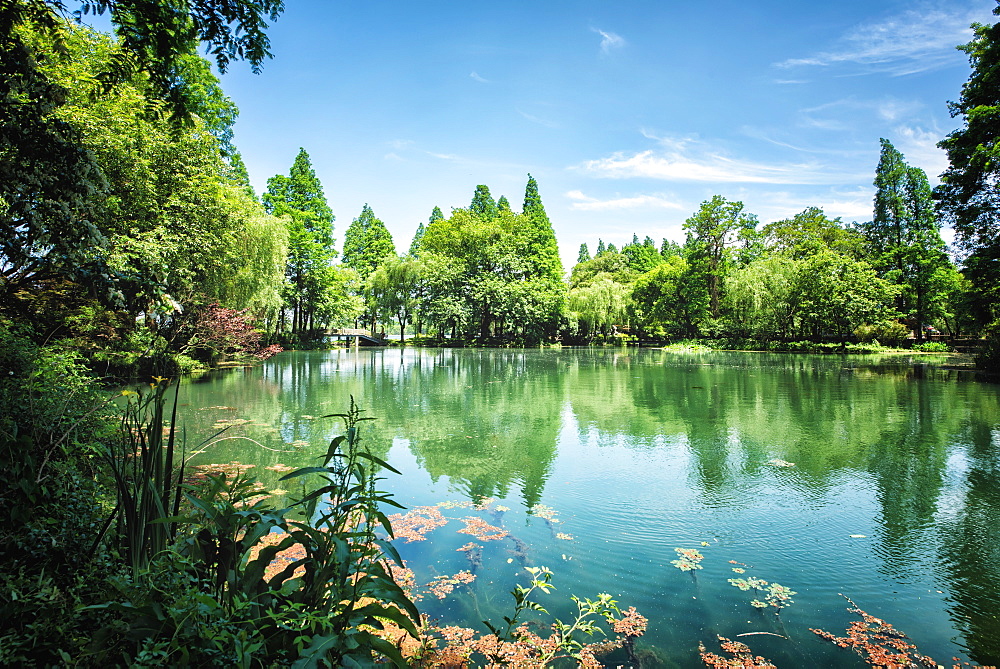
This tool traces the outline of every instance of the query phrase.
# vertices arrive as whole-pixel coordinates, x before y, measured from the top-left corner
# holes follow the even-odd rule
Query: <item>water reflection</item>
[[[191,386],[189,420],[194,432],[205,431],[223,416],[251,421],[240,428],[262,445],[251,452],[235,443],[219,444],[207,459],[255,461],[260,467],[305,463],[322,451],[340,426],[323,415],[342,412],[352,398],[378,420],[366,425],[369,445],[383,458],[398,443],[427,480],[426,491],[413,473],[403,484],[421,504],[435,504],[439,486],[472,502],[488,497],[519,501],[523,510],[542,502],[556,507],[575,524],[577,559],[563,568],[580,581],[579,594],[597,592],[609,582],[629,585],[628,600],[667,621],[679,618],[660,571],[636,570],[635,563],[669,570],[676,541],[707,538],[740,559],[767,563],[777,579],[802,592],[803,607],[788,613],[840,632],[824,615],[844,610],[834,593],[844,591],[884,608],[879,613],[923,643],[920,650],[943,660],[963,651],[980,664],[1000,663],[1000,466],[997,449],[1000,420],[997,387],[967,382],[955,372],[927,367],[926,357],[822,356],[732,353],[688,354],[620,349],[506,350],[364,350],[283,354],[255,370],[237,370]],[[712,639],[682,627],[650,632],[649,641],[686,648]],[[697,615],[722,632],[741,621],[740,615],[706,608]],[[721,597],[729,597],[724,565],[717,566]],[[708,564],[701,586],[707,599],[714,586]],[[829,653],[806,640],[796,653]]]

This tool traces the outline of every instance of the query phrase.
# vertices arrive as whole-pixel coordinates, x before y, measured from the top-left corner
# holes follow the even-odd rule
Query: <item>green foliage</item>
[[[477,185],[469,210],[473,215],[484,221],[491,221],[499,215],[499,211],[495,202],[490,193],[489,188],[485,185]]]
[[[743,212],[743,202],[731,202],[717,195],[710,200],[703,202],[699,210],[685,222],[684,226],[687,236],[685,255],[693,270],[702,277],[708,292],[710,316],[718,319],[721,314],[721,300],[723,292],[723,279],[731,262],[732,248],[736,243],[748,241],[755,229],[757,222],[756,216]]]
[[[1000,317],[1000,269],[1000,138],[1000,81],[996,75],[1000,62],[1000,21],[991,25],[973,24],[973,40],[958,48],[968,55],[972,71],[968,81],[964,84],[958,102],[948,103],[952,116],[961,119],[963,126],[949,134],[938,146],[948,152],[949,165],[936,192],[942,217],[955,229],[956,244],[965,253],[964,272],[975,288],[972,295],[979,326],[989,325]],[[1000,17],[1000,5],[992,11]]]
[[[285,305],[291,309],[291,333],[298,338],[323,321],[323,305],[332,301],[328,294],[336,289],[330,267],[336,254],[333,244],[333,214],[326,200],[321,183],[316,176],[307,152],[301,147],[287,176],[276,175],[268,180],[268,192],[262,196],[264,208],[269,214],[286,218],[288,229],[288,249],[285,273],[287,283],[283,297]]]
[[[908,328],[902,324],[896,321],[885,321],[875,324],[863,324],[858,326],[853,333],[858,340],[864,343],[876,342],[887,345],[897,345],[903,342],[909,334]]]
[[[883,278],[901,287],[897,297],[897,310],[912,323],[918,338],[922,338],[922,325],[941,312],[946,290],[944,274],[949,264],[933,206],[930,187],[923,170],[906,165],[902,155],[887,140],[881,139],[882,149],[875,179],[876,190],[874,220],[861,228],[869,246],[871,263]]]
[[[437,265],[447,264],[448,273],[438,279],[427,274],[436,285],[429,288],[422,312],[427,315],[436,314],[439,326],[463,327],[466,334],[481,341],[517,339],[531,344],[554,335],[560,323],[565,297],[565,287],[551,229],[541,229],[534,220],[522,214],[503,212],[489,220],[462,209],[453,211],[452,217],[429,224],[422,242],[422,249],[448,261],[434,260]],[[454,289],[450,294],[439,291],[448,281]]]
[[[589,261],[591,257],[588,247],[586,243],[582,243],[579,250],[578,254],[577,263],[583,263]]]
[[[932,353],[947,353],[951,351],[951,346],[944,342],[938,341],[929,341],[914,345],[913,350],[921,352]]]
[[[342,263],[358,272],[362,280],[366,280],[386,258],[395,257],[395,247],[390,234],[382,221],[375,216],[371,208],[366,203],[359,217],[354,219],[346,231],[342,259]]]

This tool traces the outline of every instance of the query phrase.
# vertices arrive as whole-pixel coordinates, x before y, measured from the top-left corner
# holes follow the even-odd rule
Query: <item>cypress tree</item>
[[[286,306],[292,309],[291,331],[298,334],[311,327],[318,301],[322,300],[322,290],[314,290],[315,286],[323,283],[336,252],[333,245],[333,213],[326,200],[322,186],[315,174],[308,153],[301,147],[288,175],[276,175],[267,181],[268,191],[262,197],[263,206],[269,214],[287,217],[289,230],[289,244],[286,274],[290,287],[286,294]]]
[[[603,240],[599,238],[598,246],[595,253],[595,257],[600,257],[606,253],[606,249]]]
[[[501,196],[497,202],[497,208],[499,212],[512,212],[510,204],[506,196]]]
[[[538,265],[539,273],[562,281],[563,269],[559,255],[556,237],[550,221],[546,213],[539,194],[536,180],[529,173],[525,191],[524,205],[522,213],[529,221],[530,228],[529,241],[529,252],[531,259]]]
[[[420,222],[411,243],[408,255],[412,257],[419,257],[420,244],[425,232],[425,228],[423,222]]]
[[[490,193],[489,188],[485,185],[477,185],[473,199],[470,205],[470,211],[479,218],[488,222],[498,217],[498,209],[496,203]]]
[[[366,203],[360,216],[354,219],[345,234],[344,246],[342,260],[343,264],[356,270],[363,279],[367,279],[386,257],[395,256],[395,248],[391,235],[381,220],[374,216],[372,209]]]
[[[587,243],[581,243],[578,255],[577,263],[588,262],[591,258],[588,247]]]

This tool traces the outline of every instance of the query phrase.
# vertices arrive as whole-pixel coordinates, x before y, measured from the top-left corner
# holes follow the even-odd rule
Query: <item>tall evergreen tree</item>
[[[862,231],[871,249],[872,264],[882,277],[901,287],[896,304],[898,312],[909,320],[917,337],[922,337],[922,328],[944,293],[944,287],[935,277],[948,265],[944,243],[940,236],[940,226],[934,212],[931,192],[924,170],[907,165],[903,156],[888,140],[881,139],[882,149],[874,183],[876,190],[873,221],[862,226]]]
[[[577,263],[587,262],[587,261],[591,260],[590,252],[586,243],[581,243],[579,251],[577,261]]]
[[[496,203],[490,193],[489,188],[485,185],[477,185],[473,199],[470,205],[470,211],[479,218],[483,220],[488,221],[495,219],[498,215],[498,209]]]
[[[422,221],[420,222],[412,240],[409,249],[408,255],[411,257],[419,257],[420,253],[420,245],[425,232],[425,227]]]
[[[595,257],[600,257],[606,253],[606,248],[603,240],[599,238],[597,249],[596,247]]]
[[[298,334],[313,327],[317,308],[320,302],[325,301],[324,288],[329,282],[329,269],[336,254],[333,244],[333,213],[326,200],[322,186],[314,171],[308,153],[301,147],[287,176],[276,175],[268,180],[268,192],[261,197],[267,213],[287,217],[289,232],[289,249],[285,275],[289,285],[286,294],[286,305],[292,312],[291,332]]]
[[[346,231],[342,259],[343,264],[357,271],[364,281],[386,258],[396,256],[395,248],[391,235],[382,221],[375,216],[371,208],[366,202],[359,217],[354,219]]]
[[[497,201],[497,206],[498,212],[512,212],[510,204],[506,196],[501,196]]]
[[[563,269],[553,228],[542,203],[536,180],[529,173],[526,187],[522,214],[530,221],[530,227],[528,235],[528,254],[533,263],[537,266],[539,275],[562,281]]]

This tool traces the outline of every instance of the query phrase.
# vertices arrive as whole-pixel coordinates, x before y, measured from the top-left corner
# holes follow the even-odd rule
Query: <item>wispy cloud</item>
[[[482,83],[489,83],[491,82],[474,71],[469,74],[469,77],[475,81]]]
[[[944,133],[936,129],[930,130],[920,127],[902,125],[894,129],[893,143],[905,156],[907,163],[919,167],[925,171],[931,183],[935,184],[939,183],[938,176],[948,168],[947,153],[941,149],[937,148],[937,143],[943,138]]]
[[[873,117],[879,121],[900,122],[913,117],[925,107],[921,101],[900,99],[890,96],[873,100],[862,100],[851,97],[845,98],[806,108],[800,109],[801,121],[804,126],[827,130],[842,131],[857,127],[859,114],[863,122],[869,122]]]
[[[845,173],[841,170],[817,161],[794,163],[767,163],[730,157],[721,151],[693,138],[657,138],[660,148],[634,152],[620,151],[606,157],[584,162],[578,169],[598,177],[623,179],[639,178],[686,182],[792,184],[828,184],[857,182],[858,175]]]
[[[545,127],[554,129],[560,127],[559,123],[530,114],[520,109],[516,109],[517,113],[527,120]]]
[[[923,72],[962,61],[963,57],[954,47],[969,40],[971,35],[970,23],[991,21],[990,9],[981,2],[973,6],[967,3],[960,9],[955,9],[956,0],[948,0],[952,5],[942,4],[947,9],[911,10],[880,22],[861,24],[852,28],[840,37],[830,49],[800,58],[791,58],[774,65],[781,68],[853,66],[853,74],[881,72],[898,76]]]
[[[624,38],[612,32],[608,32],[597,28],[592,28],[593,31],[601,36],[600,49],[603,54],[608,54],[613,50],[625,46],[626,42]]]
[[[629,197],[620,197],[603,200],[588,196],[578,190],[566,192],[566,197],[574,201],[569,208],[574,210],[593,211],[603,211],[629,209],[683,209],[683,205],[658,195],[640,195]]]

